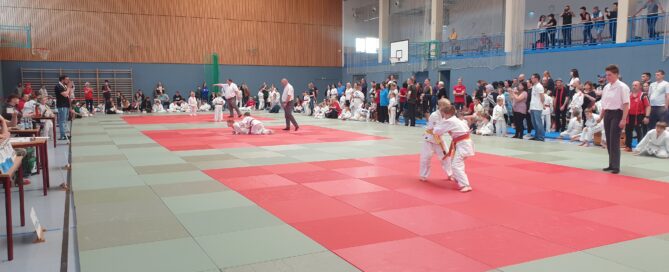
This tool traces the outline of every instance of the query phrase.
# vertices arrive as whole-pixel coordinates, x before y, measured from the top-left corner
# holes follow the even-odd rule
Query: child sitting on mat
[[[233,128],[233,134],[240,135],[238,134],[245,135],[269,135],[273,134],[273,131],[265,128],[262,122],[252,117],[251,116],[250,112],[244,112],[244,118],[240,121],[236,122],[232,119],[227,119],[228,127]]]
[[[667,123],[663,122],[658,122],[655,129],[649,131],[639,144],[637,146],[635,150],[635,155],[642,155],[653,156],[664,159],[669,158],[669,132],[666,131]]]
[[[494,127],[490,117],[491,116],[486,113],[482,113],[481,117],[481,121],[477,124],[476,134],[479,135],[485,136],[489,136],[493,135],[494,131]]]
[[[581,114],[580,110],[576,109],[573,109],[572,113],[572,117],[569,122],[567,128],[564,132],[560,133],[560,135],[557,139],[567,138],[571,141],[572,140],[582,132],[583,128],[583,124],[581,118]]]

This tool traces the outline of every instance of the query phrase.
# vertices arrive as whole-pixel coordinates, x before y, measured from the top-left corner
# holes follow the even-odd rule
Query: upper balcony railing
[[[568,48],[592,49],[612,46],[615,42],[617,26],[616,19],[586,24],[577,24],[566,26],[558,26],[554,28],[526,30],[524,34],[524,53],[534,53],[558,51]],[[409,43],[409,63],[419,63],[429,61],[446,61],[461,58],[484,58],[504,55],[504,33],[498,33],[455,40]],[[643,42],[648,43],[660,43],[669,30],[665,26],[668,14],[659,14],[655,15],[630,17],[628,21],[628,36],[625,40],[629,43]],[[350,48],[346,48],[345,55],[347,67],[358,67],[390,65],[389,56],[389,48],[381,49],[383,54],[382,62],[379,63],[377,54],[359,53]]]
[[[616,33],[618,24],[616,19],[563,26],[558,26],[554,28],[539,29],[529,30],[525,31],[525,51],[537,51],[549,49],[554,49],[580,47],[586,47],[614,44],[616,39]],[[655,15],[641,16],[628,18],[628,33],[627,42],[656,41],[663,39],[666,32],[665,25],[666,14],[659,14]]]

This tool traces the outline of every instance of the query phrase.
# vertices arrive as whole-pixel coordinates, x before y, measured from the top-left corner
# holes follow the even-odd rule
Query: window
[[[379,42],[378,38],[367,37],[365,38],[356,38],[355,42],[356,48],[356,52],[367,53],[372,54],[376,54],[378,51],[379,46]]]

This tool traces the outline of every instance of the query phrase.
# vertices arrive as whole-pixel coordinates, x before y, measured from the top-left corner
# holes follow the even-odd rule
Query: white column
[[[626,43],[628,34],[628,17],[630,14],[630,0],[618,0],[618,11],[616,37],[616,43]]]
[[[431,11],[430,34],[430,40],[435,41],[442,41],[443,31],[443,0],[431,0]]]
[[[379,35],[378,40],[379,38],[378,62],[381,63],[383,62],[384,58],[388,59],[388,56],[383,57],[383,48],[389,45],[389,23],[390,7],[389,0],[379,0],[379,32],[378,30]]]

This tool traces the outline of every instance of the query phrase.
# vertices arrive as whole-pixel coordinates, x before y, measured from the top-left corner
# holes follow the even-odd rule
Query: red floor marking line
[[[396,156],[211,170],[203,171],[208,175],[235,190],[364,271],[483,271],[648,236],[669,232],[669,184],[638,178],[615,175],[487,154],[479,154],[468,161],[468,174],[475,191],[467,194],[458,193],[455,183],[446,181],[437,161],[432,162],[433,175],[429,183],[417,181],[418,155]]]
[[[268,127],[276,132],[271,135],[233,135],[230,128],[217,128],[197,129],[175,130],[161,130],[143,131],[144,134],[171,151],[179,151],[234,148],[261,146],[290,145],[300,144],[357,141],[374,140],[382,140],[388,138],[322,127],[304,125],[300,127],[299,131],[282,131],[283,126],[275,127]],[[367,164],[360,162],[361,167]]]
[[[193,123],[203,123],[214,122],[214,114],[199,114],[196,116],[191,116],[187,114],[182,115],[157,115],[135,116],[122,116],[122,119],[127,123],[131,125],[163,124]],[[255,117],[254,118],[262,121],[275,120],[271,118],[261,117]],[[224,115],[224,119],[227,119],[227,115]],[[236,120],[240,120],[239,116]]]

